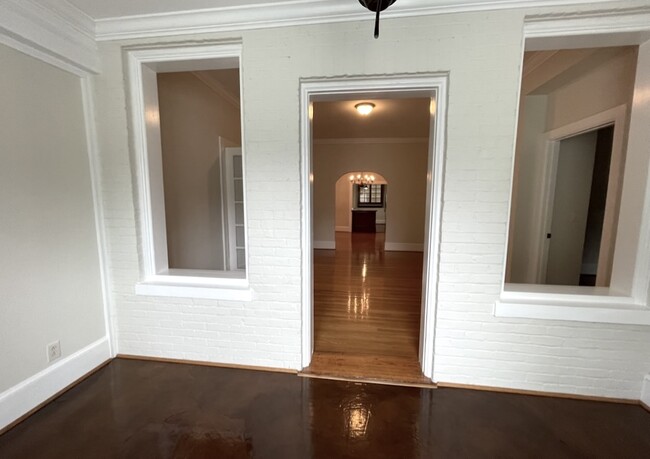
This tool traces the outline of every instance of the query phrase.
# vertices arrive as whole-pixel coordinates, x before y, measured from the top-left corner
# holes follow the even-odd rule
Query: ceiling
[[[620,56],[637,53],[638,46],[622,46],[618,47],[592,48],[532,51],[525,53],[523,62],[522,95],[546,95],[582,77],[597,68]]]
[[[429,137],[430,111],[430,98],[401,98],[399,99],[360,99],[319,102],[314,102],[314,118],[313,122],[315,139],[362,138],[416,138],[420,139]],[[353,106],[361,101],[374,103],[377,107],[369,116],[360,116]]]
[[[213,70],[201,72],[207,77],[215,81],[230,95],[235,99],[240,99],[240,78],[239,69],[222,69],[220,70]]]

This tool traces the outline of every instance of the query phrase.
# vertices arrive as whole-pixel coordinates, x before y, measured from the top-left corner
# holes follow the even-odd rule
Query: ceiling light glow
[[[355,105],[355,109],[363,116],[367,116],[374,110],[375,106],[375,104],[368,102],[363,102]]]

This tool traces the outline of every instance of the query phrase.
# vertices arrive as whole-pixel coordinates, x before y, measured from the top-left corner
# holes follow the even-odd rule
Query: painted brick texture
[[[522,39],[523,10],[383,20],[381,40],[373,40],[369,22],[306,26],[204,36],[195,39],[243,38],[243,96],[249,250],[249,278],[256,297],[250,302],[236,302],[146,297],[133,294],[140,275],[138,204],[130,145],[122,46],[158,42],[163,40],[101,44],[104,71],[96,80],[104,200],[115,310],[112,318],[120,353],[298,369],[300,365],[301,296],[299,86],[300,78],[449,71],[450,83],[438,311],[433,378],[437,381],[639,399],[643,377],[650,369],[650,329],[643,327],[494,318],[492,309],[500,291],[503,276]]]

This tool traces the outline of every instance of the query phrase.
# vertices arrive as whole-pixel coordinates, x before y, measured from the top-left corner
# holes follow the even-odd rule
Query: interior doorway
[[[323,376],[405,383],[431,383],[433,364],[433,340],[439,237],[443,134],[441,112],[444,108],[445,77],[416,77],[392,86],[390,80],[368,82],[377,88],[351,94],[335,87],[346,87],[350,82],[325,82],[319,91],[320,83],[303,83],[302,88],[303,114],[308,116],[303,131],[303,202],[308,203],[303,209],[303,248],[303,275],[303,297],[306,301],[303,317],[303,364],[307,372],[317,372],[319,364],[326,365]],[[349,139],[319,134],[319,102],[345,102],[341,106],[367,99],[380,108],[385,100],[396,106],[410,99],[424,102],[423,119],[426,134],[411,136],[367,136],[369,122],[345,123],[345,128],[361,131]],[[377,220],[377,210],[370,210],[375,216],[371,231],[353,231],[354,211],[368,211],[358,201],[371,199],[385,211],[385,218]],[[343,189],[346,179],[348,191],[349,218],[336,219],[336,205],[332,195],[337,188]],[[392,166],[366,161],[373,153],[377,161],[383,149],[396,151]],[[353,183],[366,176],[381,175],[385,183]],[[402,202],[396,206],[400,192],[399,183],[418,184],[414,189],[403,191]],[[336,171],[337,157],[346,153],[351,162]],[[328,182],[329,197],[323,197],[322,182]],[[417,165],[410,173],[398,170],[412,165]],[[319,207],[323,201],[329,201],[331,209]],[[385,207],[390,189],[390,208]],[[393,132],[383,127],[382,134]],[[408,130],[414,123],[405,123]]]
[[[605,215],[611,159],[614,125],[609,125],[595,130],[562,139],[559,146],[554,182],[553,199],[548,214],[551,221],[546,225],[552,229],[547,235],[548,243],[546,255],[546,284],[555,285],[567,285],[596,286]],[[611,264],[612,259],[600,261]]]
[[[335,199],[335,231],[346,233],[385,233],[387,222],[388,194],[388,181],[378,172],[349,171],[342,175],[336,182],[334,195]],[[371,178],[372,182],[364,184],[356,183],[364,176]],[[335,238],[335,248],[338,247],[339,238]]]

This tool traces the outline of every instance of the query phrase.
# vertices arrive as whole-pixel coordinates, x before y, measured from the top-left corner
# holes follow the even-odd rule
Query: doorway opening
[[[303,374],[318,376],[379,381],[406,384],[430,384],[433,374],[433,344],[442,183],[443,131],[446,76],[433,76],[368,81],[310,82],[302,84],[303,134],[303,321]],[[354,108],[361,101],[369,101],[383,116],[356,118]],[[404,112],[415,118],[418,122],[409,122]],[[359,90],[348,91],[351,84]]]
[[[614,125],[608,125],[601,128],[562,139],[557,150],[556,167],[552,178],[553,198],[550,202],[551,207],[547,212],[549,220],[546,226],[551,229],[547,236],[548,244],[544,253],[544,262],[546,266],[545,283],[552,285],[565,285],[596,286],[599,269],[598,262],[611,264],[611,260],[605,260],[599,257],[603,243],[603,232],[611,159]],[[611,268],[606,266],[608,273]]]
[[[376,172],[369,172],[352,171],[344,174],[335,182],[335,233],[386,233],[388,190],[388,182],[382,175]],[[371,178],[373,182],[364,184],[356,183],[364,176]],[[338,237],[335,241],[335,248],[338,248]],[[384,238],[379,237],[383,248]]]

